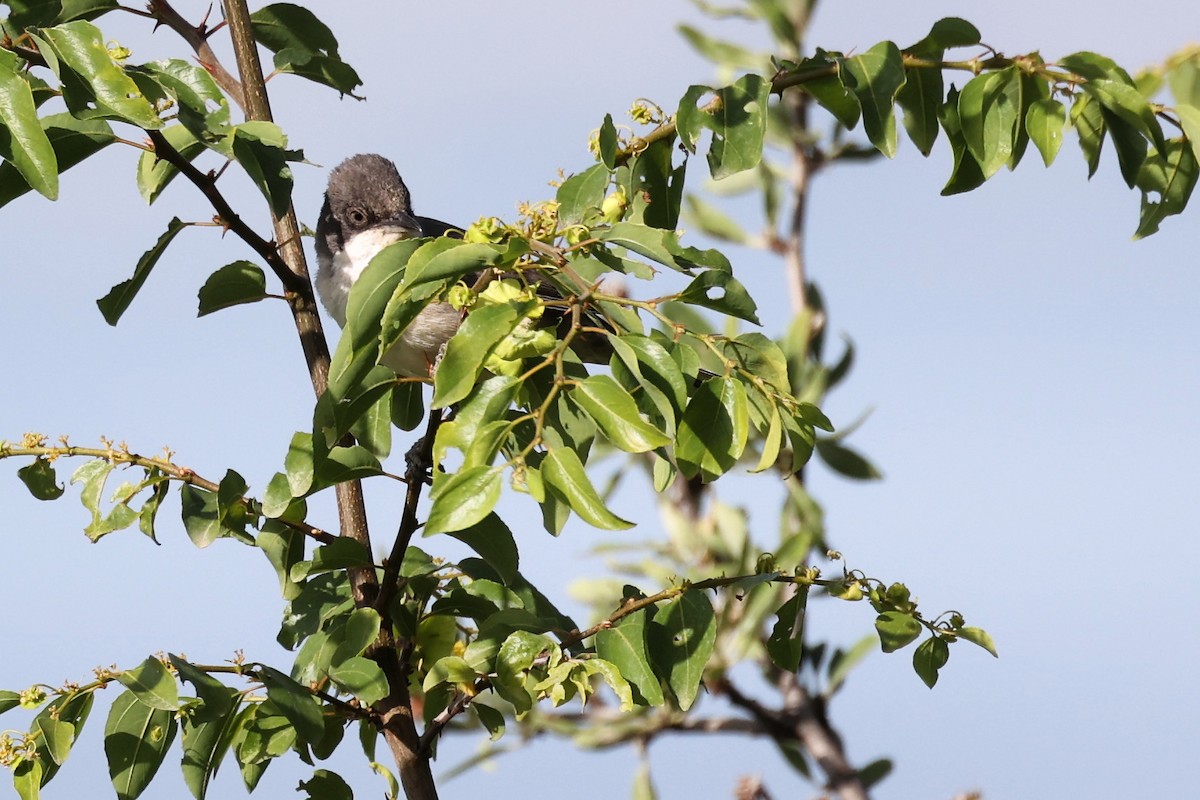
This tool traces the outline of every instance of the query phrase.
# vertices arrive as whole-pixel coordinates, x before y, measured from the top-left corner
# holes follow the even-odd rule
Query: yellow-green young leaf
[[[916,649],[913,658],[914,669],[922,680],[929,688],[933,688],[938,679],[938,671],[947,663],[949,656],[949,650],[947,642],[938,636],[934,636],[922,642]]]
[[[1016,140],[1020,111],[1021,74],[1015,66],[1002,70],[977,76],[967,83],[958,99],[958,114],[965,143],[982,170],[984,178],[989,178],[1011,159]]]
[[[524,677],[526,672],[540,655],[547,652],[555,655],[559,652],[558,647],[548,636],[517,630],[508,635],[501,645],[497,654],[493,684],[499,695],[512,704],[519,715],[531,709],[533,699],[525,685]]]
[[[749,471],[753,473],[761,472],[773,466],[778,459],[782,444],[783,425],[778,409],[772,405],[768,423],[768,429],[763,439],[762,450],[759,461],[754,468]]]
[[[143,705],[152,708],[169,711],[174,711],[180,708],[177,685],[174,677],[157,657],[149,657],[137,667],[122,673],[117,676],[121,684],[131,691]]]
[[[888,611],[878,615],[875,625],[880,638],[881,647],[884,652],[893,652],[902,648],[916,639],[920,634],[922,627],[919,621],[911,615],[893,611]]]
[[[704,669],[713,651],[716,637],[716,622],[711,603],[706,595],[699,591],[688,591],[660,608],[655,614],[650,641],[651,652],[659,674],[665,675],[681,710],[688,711],[697,696]]]
[[[35,758],[20,760],[13,768],[13,784],[21,800],[40,800],[40,788],[43,781],[43,767],[41,761]]]
[[[8,50],[0,50],[0,155],[12,163],[28,185],[49,199],[56,200],[58,192],[58,168],[56,156],[50,141],[38,118],[30,84],[18,70],[20,59]]]
[[[1185,105],[1180,105],[1176,110],[1185,134],[1191,144],[1196,158],[1200,160],[1200,107]]]
[[[198,316],[203,316],[235,305],[256,302],[266,297],[266,289],[265,274],[259,266],[248,261],[240,260],[222,267],[212,274],[198,292],[199,303]]]
[[[906,81],[902,55],[894,42],[883,41],[861,54],[840,59],[838,63],[838,74],[842,83],[858,100],[861,108],[864,130],[872,144],[882,153],[891,159],[897,152],[897,133],[894,109],[897,94]]]
[[[960,638],[973,643],[986,650],[994,656],[998,658],[998,652],[993,638],[982,628],[968,626],[960,629],[957,632]]]
[[[621,670],[614,664],[602,658],[596,658],[583,661],[583,668],[587,675],[598,675],[609,685],[618,699],[621,712],[627,712],[633,710],[633,698],[630,683],[623,675]]]
[[[608,375],[593,375],[571,389],[567,396],[593,419],[611,442],[624,451],[634,453],[646,452],[669,444],[671,440],[667,435],[642,418],[633,397]]]
[[[436,661],[430,669],[423,682],[423,690],[427,692],[443,683],[456,684],[472,684],[479,675],[462,656],[447,656]]]
[[[1063,139],[1063,131],[1066,121],[1066,111],[1062,103],[1052,98],[1043,98],[1032,103],[1026,115],[1026,129],[1047,167],[1052,164],[1060,149]]]
[[[688,404],[680,423],[675,449],[676,460],[681,471],[688,477],[700,476],[704,482],[712,481],[732,468],[743,452],[749,433],[748,403],[744,386],[736,379],[722,377],[707,381],[698,388]]]
[[[410,259],[404,278],[404,286],[410,286],[446,279],[458,279],[496,264],[505,250],[495,245],[480,243],[467,243],[457,239],[442,237],[423,245]]]
[[[583,520],[596,527],[608,530],[633,528],[634,523],[616,516],[606,507],[590,481],[578,456],[574,451],[564,447],[559,447],[548,451],[541,465],[541,474],[547,486],[555,490]]]
[[[110,777],[119,800],[135,800],[147,786],[157,771],[176,734],[177,722],[173,712],[149,707],[141,703],[132,691],[126,691],[117,697],[112,706],[106,723],[104,747],[108,762]]]
[[[437,482],[432,493],[433,504],[425,528],[425,535],[463,530],[481,522],[493,509],[500,496],[503,470],[485,465],[480,465],[463,469]]]
[[[598,657],[615,665],[623,676],[633,683],[639,693],[641,705],[660,706],[665,701],[660,682],[651,665],[646,639],[646,626],[650,609],[643,609],[624,618],[611,627],[598,632],[595,640]]]
[[[142,129],[157,129],[163,126],[152,105],[133,80],[113,58],[106,47],[100,30],[86,21],[74,21],[56,27],[43,29],[40,34],[49,42],[58,58],[90,89],[99,113],[91,114],[123,120]],[[86,98],[68,98],[68,106],[76,105],[88,117]]]
[[[178,168],[164,159],[159,159],[154,152],[144,152],[139,159],[136,179],[139,192],[148,204],[153,204],[165,188],[178,174]],[[182,125],[175,125],[162,130],[163,136],[173,148],[190,162],[207,150],[206,146],[196,138],[194,134]]]

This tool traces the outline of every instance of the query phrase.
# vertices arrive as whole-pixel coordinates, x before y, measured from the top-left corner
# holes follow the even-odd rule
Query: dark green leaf
[[[293,581],[300,581],[306,577],[332,571],[339,571],[349,568],[373,566],[372,559],[363,544],[347,536],[341,536],[329,543],[317,547],[310,561],[299,562],[292,570],[291,577]]]
[[[864,128],[868,138],[877,149],[889,158],[895,156],[897,145],[897,136],[894,109],[897,94],[906,81],[902,55],[895,44],[885,40],[859,55],[843,58],[838,61],[839,77],[843,85],[857,97],[861,108]]]
[[[293,184],[293,175],[288,162],[304,160],[302,154],[286,149],[287,140],[280,128],[272,123],[256,120],[251,120],[236,126],[228,137],[231,145],[233,158],[240,164],[267,200],[273,214],[281,218],[290,206]]]
[[[940,193],[945,196],[973,190],[984,183],[986,179],[980,166],[968,148],[964,137],[959,115],[959,92],[952,86],[941,109],[941,121],[952,148],[954,163],[951,177]]]
[[[221,715],[208,721],[200,721],[195,715],[183,718],[181,740],[183,755],[181,767],[184,781],[196,800],[205,800],[208,787],[229,747],[237,717],[237,706],[231,702]]]
[[[1191,143],[1178,139],[1168,140],[1165,157],[1156,156],[1146,160],[1137,178],[1137,186],[1142,191],[1141,214],[1138,228],[1134,238],[1141,238],[1157,232],[1160,224],[1167,216],[1181,213],[1185,207],[1197,182],[1198,168],[1198,157]]]
[[[757,316],[757,308],[753,300],[742,284],[730,274],[720,270],[713,269],[701,273],[681,292],[676,296],[679,301],[712,309],[757,324],[761,324]]]
[[[107,323],[115,326],[144,284],[150,273],[178,233],[188,226],[175,216],[169,223],[166,231],[159,238],[153,247],[146,251],[139,260],[131,278],[114,286],[106,296],[96,302]]]
[[[941,71],[937,69],[912,68],[908,70],[905,84],[897,91],[896,102],[902,107],[905,128],[914,144],[923,155],[929,155],[937,138],[939,127],[939,112],[942,104],[943,82]]]
[[[913,660],[914,669],[922,680],[929,688],[933,688],[938,679],[938,671],[947,663],[949,656],[949,650],[947,642],[938,636],[933,636],[920,644],[914,651]]]
[[[986,180],[1011,160],[1016,139],[1021,110],[1020,99],[1021,74],[1015,66],[977,76],[967,83],[958,99],[958,114],[964,141],[981,170]]]
[[[560,224],[564,227],[580,223],[593,212],[598,210],[604,199],[611,176],[610,170],[604,164],[597,164],[581,173],[570,175],[559,187],[556,194]]]
[[[311,800],[353,800],[353,793],[349,785],[337,774],[329,770],[317,769],[310,780],[300,782],[297,791],[304,791]]]
[[[519,561],[518,550],[512,533],[500,517],[493,513],[490,513],[477,523],[463,530],[448,532],[449,535],[465,543],[483,558],[497,573],[506,585],[516,580]]]
[[[1098,167],[1103,142],[1107,132],[1101,105],[1090,96],[1080,96],[1074,101],[1070,113],[1070,120],[1077,133],[1080,147],[1084,154],[1088,167],[1088,178],[1093,177]]]
[[[55,470],[47,459],[40,457],[28,465],[19,469],[17,474],[26,487],[35,498],[43,501],[54,500],[62,496],[65,490],[64,486],[58,485]]]
[[[148,657],[138,667],[124,672],[117,675],[119,682],[135,695],[138,701],[149,708],[167,711],[177,711],[180,707],[178,690],[175,679],[158,658]]]
[[[324,724],[321,706],[307,690],[291,678],[276,670],[264,667],[260,673],[269,698],[295,727],[297,735],[305,742],[312,743],[320,740],[324,734]]]
[[[211,275],[199,291],[199,302],[198,317],[235,305],[256,302],[266,297],[266,285],[264,271],[258,265],[243,260],[231,263],[219,269]]]
[[[845,477],[861,480],[875,480],[883,477],[879,470],[859,453],[831,439],[821,439],[816,442],[816,449],[821,458],[831,469]]]
[[[780,607],[776,614],[776,621],[766,642],[766,650],[772,661],[781,669],[789,673],[797,672],[804,649],[804,625],[808,592],[808,586],[797,586],[797,592]]]
[[[770,82],[757,75],[749,74],[744,76],[731,85],[716,90],[706,86],[691,86],[681,100],[676,119],[680,140],[690,151],[695,152],[700,134],[706,128],[712,131],[713,139],[708,152],[707,158],[713,178],[718,180],[756,166],[761,160],[765,132]],[[698,108],[699,99],[709,94],[715,95],[715,107]]]
[[[611,114],[606,114],[603,122],[599,130],[598,139],[599,154],[603,166],[608,170],[614,170],[616,163],[616,153],[618,145],[618,140]]]
[[[748,403],[744,386],[735,379],[723,377],[704,382],[695,392],[688,405],[680,422],[675,451],[677,463],[684,475],[691,477],[700,476],[704,482],[712,481],[732,468],[743,452],[749,432],[748,415]]]
[[[716,638],[716,622],[711,603],[706,595],[699,591],[688,591],[660,608],[655,613],[650,632],[650,648],[660,674],[665,675],[681,710],[686,711],[691,707],[698,693],[705,666],[712,654]]]
[[[27,184],[49,199],[54,200],[58,194],[58,168],[55,152],[45,130],[39,122],[30,84],[18,69],[21,60],[8,50],[0,49],[0,155],[13,164]]]
[[[177,723],[173,713],[162,709],[153,709],[141,703],[132,691],[127,691],[118,696],[111,707],[106,725],[104,747],[108,762],[110,776],[119,800],[133,800],[141,794],[156,773],[176,733]]]
[[[889,611],[879,614],[876,620],[875,626],[880,638],[881,647],[884,652],[893,652],[902,648],[912,642],[920,635],[922,627],[919,621],[911,615],[893,611]]]
[[[226,718],[236,706],[235,700],[237,692],[185,660],[174,655],[169,655],[170,660],[177,672],[180,681],[192,684],[202,704],[198,709],[193,709],[187,717],[198,724],[216,721]]]
[[[633,683],[646,705],[659,706],[664,703],[664,697],[660,683],[651,666],[646,637],[646,626],[650,609],[644,609],[627,616],[611,627],[598,631],[595,642],[598,656],[616,665],[624,677]]]
[[[40,122],[54,150],[58,172],[64,172],[113,142],[115,138],[109,125],[102,120],[77,120],[68,113],[45,116]],[[30,186],[10,162],[0,163],[0,207],[30,191]]]

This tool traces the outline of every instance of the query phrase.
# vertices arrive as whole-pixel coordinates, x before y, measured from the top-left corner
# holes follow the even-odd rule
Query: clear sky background
[[[944,140],[927,161],[906,145],[894,162],[833,169],[820,177],[811,199],[809,263],[830,304],[830,332],[852,336],[860,353],[855,370],[825,409],[838,426],[875,410],[851,442],[881,466],[886,480],[859,485],[814,468],[811,489],[826,507],[831,541],[868,574],[906,582],[929,610],[955,607],[997,639],[1001,659],[961,645],[933,692],[912,674],[909,653],[870,656],[831,709],[856,764],[892,756],[897,770],[875,793],[880,799],[939,798],[978,788],[989,798],[1174,796],[1191,781],[1200,714],[1193,666],[1200,657],[1195,587],[1200,383],[1200,206],[1167,221],[1156,237],[1132,243],[1139,198],[1122,184],[1111,150],[1091,183],[1070,132],[1058,163],[1045,171],[1032,151],[1020,168],[963,197],[941,198],[950,160]],[[57,206],[31,195],[2,210],[0,439],[34,429],[84,445],[108,435],[147,455],[169,443],[178,461],[213,479],[234,466],[259,490],[280,465],[291,433],[310,424],[311,392],[283,304],[265,303],[195,319],[195,292],[213,269],[249,253],[205,228],[183,232],[117,329],[106,326],[94,302],[128,275],[171,218],[206,219],[212,212],[182,180],[148,209],[133,185],[134,151],[116,147],[66,174]],[[517,201],[547,198],[555,172],[587,167],[586,139],[608,111],[618,118],[638,96],[672,108],[689,84],[711,82],[712,70],[672,32],[675,22],[698,17],[686,2],[603,2],[312,3],[366,82],[362,104],[287,76],[271,83],[277,120],[318,167],[297,167],[296,198],[303,221],[314,225],[328,168],[354,152],[380,152],[396,160],[422,214],[463,222],[491,214],[513,218]],[[76,488],[57,503],[39,504],[21,486],[12,463],[0,483],[5,561],[0,576],[6,607],[0,689],[87,679],[94,664],[134,665],[152,652],[183,651],[196,661],[220,662],[242,647],[250,659],[289,663],[274,641],[281,603],[266,559],[229,541],[195,551],[177,521],[177,503],[161,514],[161,548],[131,530],[91,546]],[[1200,12],[1192,0],[948,2],[916,4],[840,2],[821,8],[809,43],[848,52],[889,38],[907,46],[941,16],[961,15],[978,25],[986,42],[1009,55],[1039,49],[1047,59],[1089,48],[1132,68],[1158,61],[1200,35]],[[541,740],[442,786],[442,796],[522,797],[554,791],[588,799],[627,796],[636,760],[628,750],[595,755]],[[649,750],[660,798],[730,797],[739,774],[760,774],[776,798],[814,795],[766,743],[727,737],[667,738]],[[553,595],[599,565],[583,557],[602,535],[581,525],[552,540],[533,522],[517,532],[525,568]],[[70,761],[44,794],[49,798],[104,796],[108,781],[101,750],[105,706],[98,706]],[[788,313],[775,259],[729,247],[737,272],[760,300],[766,333],[782,332]],[[109,15],[101,26],[142,60],[184,52],[180,40],[129,15]],[[871,629],[868,606],[821,603],[809,615],[815,632],[849,644]],[[278,763],[268,771],[255,796],[288,798],[305,771]],[[176,748],[146,798],[184,798]],[[364,798],[383,791],[356,755],[334,764]],[[444,742],[438,770],[472,755],[483,737],[467,733]],[[377,532],[393,530],[400,502],[377,493],[371,518]],[[226,764],[211,796],[243,796],[233,760]],[[772,538],[773,505],[761,508],[763,542]],[[626,491],[616,509],[635,510],[646,498]],[[179,2],[185,16],[199,19],[208,3]],[[242,208],[260,208],[252,190],[238,189]],[[714,33],[733,37],[740,27],[707,24]],[[332,510],[317,506],[317,521],[332,527]],[[10,711],[0,727],[25,722]]]

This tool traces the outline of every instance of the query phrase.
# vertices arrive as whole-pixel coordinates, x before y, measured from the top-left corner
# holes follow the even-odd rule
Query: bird
[[[393,162],[379,154],[359,154],[346,159],[331,171],[315,233],[318,268],[315,284],[323,305],[339,326],[345,327],[347,303],[350,289],[374,256],[388,245],[410,238],[461,235],[462,229],[439,220],[413,215],[410,193]],[[444,302],[433,302],[422,310],[380,362],[403,377],[428,377],[444,345],[455,333],[462,321],[462,312]]]

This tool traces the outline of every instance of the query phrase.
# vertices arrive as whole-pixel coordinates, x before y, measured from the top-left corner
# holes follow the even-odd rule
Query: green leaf
[[[1063,139],[1063,131],[1066,121],[1066,110],[1061,102],[1052,98],[1044,98],[1035,101],[1031,104],[1026,115],[1026,130],[1048,168],[1052,164],[1061,147]]]
[[[353,800],[353,793],[350,786],[336,773],[323,769],[314,770],[313,777],[308,781],[301,781],[296,791],[304,791],[311,800]]]
[[[896,101],[903,110],[903,121],[910,138],[923,155],[928,156],[937,138],[939,130],[939,112],[942,104],[943,82],[941,71],[937,69],[914,68],[907,71],[905,84],[898,90]]]
[[[133,800],[141,794],[157,771],[176,734],[177,723],[173,712],[148,707],[140,702],[132,691],[126,691],[117,697],[111,707],[106,725],[104,747],[108,762],[110,776],[119,800]]]
[[[816,449],[822,460],[835,472],[845,477],[858,480],[874,480],[881,479],[882,475],[874,465],[859,453],[831,439],[819,439],[816,444]]]
[[[869,654],[873,651],[878,642],[876,634],[869,634],[858,641],[850,650],[845,652],[838,650],[830,661],[828,673],[827,695],[831,696],[838,691],[851,671]]]
[[[676,119],[678,133],[681,141],[688,150],[695,152],[700,134],[706,128],[712,131],[713,137],[707,156],[712,177],[718,180],[757,166],[761,160],[765,133],[770,84],[759,75],[747,74],[729,86],[718,89],[697,85],[691,86],[681,100]],[[709,94],[715,95],[715,108],[700,108],[697,104],[701,98]]]
[[[171,662],[175,668],[181,682],[185,681],[192,684],[202,704],[199,708],[193,708],[187,717],[193,721],[200,724],[225,719],[236,707],[237,692],[183,659],[174,655],[169,655]]]
[[[939,58],[945,49],[973,46],[979,44],[981,40],[981,35],[977,28],[965,19],[953,17],[946,17],[935,22],[930,31],[921,41],[904,51],[923,54],[937,52]]]
[[[467,315],[462,324],[446,345],[445,353],[435,372],[432,408],[444,408],[468,396],[475,385],[486,361],[500,342],[522,323],[534,305],[533,300],[523,303],[498,303],[477,308]]]
[[[278,3],[263,7],[251,15],[254,36],[262,44],[275,53],[274,66],[277,72],[295,74],[353,96],[353,90],[363,83],[355,70],[339,57],[337,41],[332,32],[308,9],[288,3]]]
[[[118,119],[143,129],[157,129],[163,126],[153,106],[135,82],[112,56],[105,46],[103,32],[89,23],[81,20],[43,29],[40,33],[48,41],[61,64],[51,62],[51,69],[67,84],[77,78],[90,94],[91,98],[78,98],[72,111],[82,116]],[[95,110],[88,112],[86,100],[93,100]],[[63,65],[74,75],[64,74]],[[68,97],[68,107],[73,105],[73,99]]]
[[[181,741],[183,754],[181,767],[184,781],[196,800],[204,800],[210,783],[230,745],[237,716],[237,705],[231,703],[220,716],[208,721],[200,721],[194,716],[185,717],[182,723]]]
[[[743,285],[729,273],[721,270],[713,269],[699,274],[677,297],[678,301],[716,310],[747,321],[757,325],[761,324],[757,316],[757,306]]]
[[[1160,224],[1167,216],[1178,214],[1183,211],[1197,182],[1198,171],[1198,158],[1196,152],[1188,142],[1177,139],[1168,140],[1165,157],[1155,156],[1146,160],[1137,177],[1137,185],[1142,193],[1140,224],[1133,238],[1139,239],[1157,232]]]
[[[916,649],[913,656],[914,669],[925,684],[932,689],[938,680],[938,671],[947,663],[949,656],[949,647],[945,640],[937,636],[933,636],[920,644]]]
[[[976,645],[983,648],[994,656],[998,658],[998,652],[994,640],[986,631],[981,628],[967,626],[959,629],[957,633],[959,637]]]
[[[333,541],[316,548],[311,561],[302,561],[295,565],[291,572],[292,581],[300,581],[307,577],[327,572],[344,570],[350,568],[374,566],[369,553],[363,544],[347,536],[339,536]]]
[[[788,375],[787,358],[778,344],[761,333],[752,332],[743,334],[722,343],[722,354],[743,370],[761,379],[774,388],[782,392],[791,391]]]
[[[425,535],[464,530],[480,522],[491,513],[499,498],[502,484],[502,469],[485,465],[479,465],[465,468],[444,478],[438,477],[431,494],[433,504],[426,522]]]
[[[67,749],[77,740],[89,716],[94,700],[94,691],[83,690],[76,693],[59,696],[46,705],[36,716],[33,724],[34,728],[50,727],[55,729],[55,737],[61,737],[66,733],[71,733],[71,741],[65,743],[59,739],[55,745],[59,754],[65,759]],[[38,747],[36,756],[42,766],[42,784],[48,783],[57,773],[60,767],[55,761],[48,747],[44,745]],[[69,724],[71,729],[55,726],[52,721]]]
[[[705,382],[696,390],[687,407],[680,423],[675,450],[676,460],[681,471],[688,477],[700,476],[703,481],[710,482],[733,467],[743,452],[749,434],[748,403],[744,386],[736,379],[721,377]]]
[[[154,246],[147,250],[138,261],[132,277],[114,286],[106,296],[96,302],[107,323],[115,326],[129,306],[172,241],[188,225],[175,216],[168,224],[167,230],[160,236]]]
[[[442,237],[425,243],[409,258],[403,278],[403,285],[409,287],[428,282],[462,278],[497,264],[505,255],[505,249],[495,245],[482,243],[470,243],[457,239]]]
[[[267,200],[273,215],[281,218],[287,211],[291,202],[293,175],[288,162],[303,160],[303,155],[297,151],[286,150],[287,138],[276,124],[258,120],[250,120],[234,127],[226,139],[230,145],[233,158],[240,164]]]
[[[912,642],[920,635],[922,627],[919,621],[911,615],[892,611],[888,611],[878,615],[875,626],[880,638],[881,647],[884,652],[893,652],[902,648]]]
[[[1015,144],[1020,113],[1020,72],[1016,66],[977,76],[967,83],[958,99],[958,113],[965,144],[982,170],[984,179],[989,178],[1010,161]]]
[[[54,200],[58,194],[58,167],[54,149],[38,118],[30,84],[18,69],[21,60],[8,50],[0,50],[0,155],[13,164],[27,184],[49,199]]]
[[[344,690],[354,695],[363,706],[370,706],[387,696],[390,690],[387,679],[379,666],[373,660],[359,656],[355,656],[331,667],[329,671],[330,678]]]
[[[902,55],[895,44],[889,41],[879,43],[860,55],[841,58],[838,62],[839,80],[858,100],[861,108],[864,130],[872,144],[882,153],[891,159],[897,152],[897,135],[894,110],[897,94],[906,81]]]
[[[115,141],[115,137],[109,125],[102,120],[78,120],[67,113],[45,116],[39,121],[54,149],[58,173],[64,172]],[[30,185],[11,162],[0,163],[0,207],[30,191]]]
[[[607,530],[619,530],[633,527],[634,523],[617,516],[607,508],[587,476],[580,458],[573,450],[563,447],[559,447],[548,451],[541,465],[541,473],[548,487],[554,489],[583,520],[596,527]]]
[[[610,171],[616,168],[616,153],[618,145],[618,138],[611,114],[606,114],[598,134],[599,155],[603,166]]]
[[[789,673],[797,672],[804,650],[804,626],[808,593],[808,586],[797,586],[797,592],[780,606],[776,614],[776,621],[766,642],[766,650],[772,661],[782,670]]]
[[[611,171],[603,164],[597,164],[582,172],[571,175],[558,188],[556,195],[560,225],[565,227],[583,222],[585,218],[600,208],[611,178]]]
[[[507,586],[517,579],[519,560],[518,550],[512,532],[499,516],[494,513],[490,513],[481,520],[468,528],[447,533],[470,547],[484,559],[497,573]]]
[[[58,499],[64,492],[66,487],[58,485],[55,470],[51,464],[46,458],[38,457],[30,464],[19,469],[17,473],[19,478],[23,482],[34,498],[45,501]]]
[[[1102,147],[1107,131],[1101,105],[1090,96],[1082,96],[1075,99],[1070,112],[1070,120],[1077,133],[1080,147],[1084,154],[1088,167],[1088,179],[1094,175],[1098,167]]]
[[[568,392],[568,397],[594,419],[609,440],[620,449],[632,453],[646,452],[669,444],[672,439],[641,417],[633,397],[608,375],[593,375],[575,386]]]
[[[302,740],[310,744],[318,741],[324,736],[324,724],[321,707],[312,694],[294,680],[283,673],[265,666],[260,673],[269,698],[295,728],[298,735]]]
[[[150,708],[168,711],[177,711],[180,707],[177,684],[174,677],[157,657],[148,657],[137,667],[116,675],[119,682],[132,692],[140,703]]]
[[[650,654],[647,648],[646,629],[650,609],[644,609],[627,616],[612,626],[598,632],[595,640],[597,656],[614,664],[623,676],[634,684],[645,704],[652,706],[661,706],[665,701],[660,682],[651,665]]]
[[[199,291],[198,296],[199,301],[198,316],[203,316],[219,310],[240,304],[256,302],[266,297],[266,288],[265,275],[261,267],[248,261],[240,260],[220,268],[211,275]]]
[[[762,69],[766,58],[762,55],[746,49],[737,44],[715,39],[688,24],[679,24],[677,29],[687,42],[700,54],[720,66],[740,69],[757,70]]]
[[[20,693],[7,690],[0,690],[0,714],[17,707],[20,705]]]
[[[22,800],[40,800],[40,788],[44,780],[42,761],[35,759],[24,759],[13,765],[13,781],[15,789]]]
[[[198,548],[205,548],[218,538],[226,534],[221,525],[216,494],[184,483],[180,488],[183,522],[190,539]]]
[[[62,765],[65,761],[75,740],[76,732],[75,726],[69,722],[49,717],[39,717],[35,721],[33,727],[42,733],[42,744],[50,757],[56,765]]]
[[[940,193],[945,196],[973,190],[984,183],[986,179],[981,168],[967,146],[960,121],[958,108],[960,95],[956,89],[952,86],[941,109],[941,121],[952,149],[954,162],[951,177]]]
[[[716,622],[711,603],[703,592],[694,590],[686,592],[657,610],[651,627],[650,648],[660,674],[665,675],[681,710],[686,711],[692,706],[698,693],[704,670],[713,651],[716,638]]]

